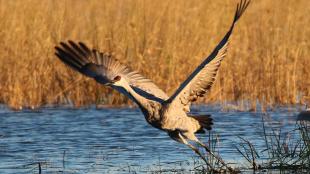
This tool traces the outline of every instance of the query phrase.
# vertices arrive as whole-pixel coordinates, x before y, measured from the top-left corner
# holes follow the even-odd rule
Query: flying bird
[[[211,152],[209,148],[201,141],[194,134],[203,133],[207,130],[211,130],[213,123],[210,115],[190,115],[190,109],[191,103],[195,101],[209,91],[215,80],[217,72],[223,59],[226,56],[229,40],[235,25],[250,3],[250,0],[241,0],[236,9],[233,21],[227,33],[215,48],[211,54],[198,66],[178,88],[173,95],[169,96],[149,79],[137,72],[132,70],[109,55],[95,49],[91,49],[81,42],[74,42],[69,40],[68,42],[61,42],[60,45],[55,47],[56,51],[55,54],[60,60],[70,67],[86,76],[94,79],[102,85],[109,86],[123,94],[137,104],[143,113],[147,122],[154,127],[166,132],[172,139],[189,147],[203,159],[207,162],[203,155],[199,152],[198,148],[189,142],[193,142],[206,149],[207,152],[216,157],[224,164],[225,164],[221,159]]]

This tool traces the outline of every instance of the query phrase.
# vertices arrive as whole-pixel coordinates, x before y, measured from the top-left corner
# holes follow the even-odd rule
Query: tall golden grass
[[[76,106],[86,105],[94,103],[115,104],[128,103],[127,99],[110,89],[101,86],[69,69],[54,56],[54,46],[60,42],[69,39],[84,42],[90,46],[111,53],[122,62],[137,70],[154,81],[159,86],[171,94],[178,86],[213,49],[228,29],[231,23],[238,0],[211,1],[163,0],[103,0],[44,0],[0,0],[0,103],[4,103],[13,108],[18,108],[22,106],[37,107],[48,104],[57,104],[72,103]],[[267,105],[301,103],[303,96],[310,96],[310,17],[310,1],[306,0],[253,0],[250,6],[237,24],[231,39],[228,55],[223,62],[218,74],[216,82],[209,94],[202,102],[245,101],[255,107],[258,102]]]

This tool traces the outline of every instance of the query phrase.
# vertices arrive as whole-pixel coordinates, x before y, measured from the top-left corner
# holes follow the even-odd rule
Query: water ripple
[[[43,162],[42,167],[46,172],[51,173],[62,171],[68,173],[128,173],[129,170],[144,170],[148,168],[153,168],[160,164],[170,168],[184,168],[184,164],[178,164],[187,161],[191,161],[195,156],[192,151],[185,146],[172,141],[165,133],[157,130],[146,123],[144,118],[140,111],[136,108],[108,109],[43,109],[39,112],[14,112],[1,108],[0,113],[0,173],[30,173],[38,167],[36,162]],[[233,147],[234,143],[238,140],[237,136],[241,136],[250,140],[262,150],[264,146],[264,142],[262,138],[262,121],[260,113],[242,112],[222,112],[220,107],[195,106],[192,110],[196,113],[207,114],[211,114],[214,119],[214,135],[219,137],[219,150],[224,159],[234,161],[242,159]],[[270,120],[274,120],[273,125],[277,127],[285,127],[288,131],[294,127],[296,111],[290,112],[282,108],[270,113]],[[206,142],[208,141],[208,135],[200,135],[200,138]],[[28,163],[34,163],[29,166]]]

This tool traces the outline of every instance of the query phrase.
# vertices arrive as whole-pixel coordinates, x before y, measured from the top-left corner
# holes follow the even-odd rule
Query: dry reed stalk
[[[0,0],[0,81],[0,102],[17,109],[22,106],[31,107],[37,107],[46,104],[61,104],[71,102],[77,106],[87,105],[93,103],[119,104],[128,103],[127,99],[107,88],[102,87],[91,81],[85,81],[85,78],[70,70],[54,57],[54,47],[58,42],[69,39],[82,41],[101,50],[112,53],[124,63],[144,74],[171,94],[176,88],[187,76],[211,51],[219,40],[227,30],[232,18],[233,12],[238,1],[199,1],[173,0],[168,2],[163,0],[156,1],[144,0],[131,1],[127,0],[102,1],[98,0],[85,1],[79,0],[56,1],[52,0],[41,1],[37,0],[11,1]],[[232,37],[228,54],[221,67],[216,82],[209,95],[200,102],[214,102],[241,101],[250,102],[250,108],[256,108],[257,103],[272,106],[276,104],[292,104],[299,103],[302,96],[310,96],[310,70],[309,66],[310,46],[309,40],[310,34],[310,19],[307,15],[310,11],[310,1],[306,0],[293,1],[287,0],[262,0],[252,2],[251,6],[236,28]],[[69,91],[63,91],[77,78],[84,78],[80,83]],[[56,100],[55,95],[62,93]]]

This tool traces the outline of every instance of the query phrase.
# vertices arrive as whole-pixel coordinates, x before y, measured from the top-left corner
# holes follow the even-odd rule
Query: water
[[[127,173],[132,171],[141,172],[162,169],[189,169],[197,159],[195,154],[187,147],[170,139],[165,132],[160,131],[148,125],[139,109],[134,108],[102,109],[98,110],[93,108],[85,109],[71,109],[63,108],[53,109],[49,108],[43,109],[38,112],[14,112],[4,108],[0,108],[0,173],[38,173],[38,162],[42,163],[42,173]],[[222,157],[227,161],[239,163],[245,162],[233,146],[239,141],[238,136],[249,139],[260,151],[265,148],[262,136],[262,113],[223,111],[220,106],[195,106],[192,112],[203,114],[211,114],[214,119],[213,132],[219,136],[219,150]],[[280,108],[269,113],[275,127],[280,127],[285,130],[294,129],[297,112],[295,108]],[[203,134],[200,139],[207,143],[209,137]]]

